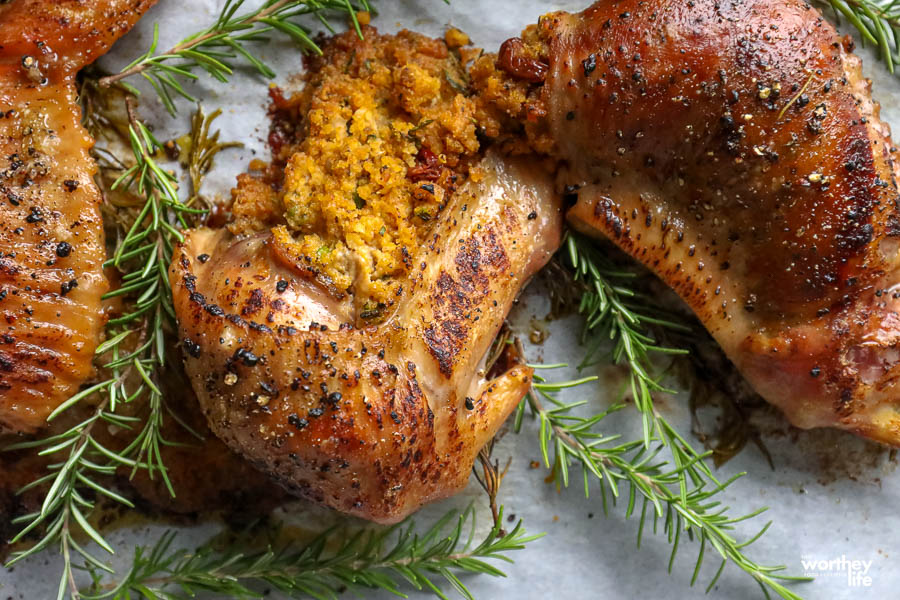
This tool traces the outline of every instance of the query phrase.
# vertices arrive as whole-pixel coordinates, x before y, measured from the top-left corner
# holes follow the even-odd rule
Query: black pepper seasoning
[[[32,207],[29,214],[26,218],[26,222],[31,224],[43,221],[43,217],[40,208],[36,207]]]
[[[60,294],[65,297],[70,291],[78,286],[77,280],[73,279],[61,284],[61,289]]]
[[[586,58],[582,61],[582,65],[585,77],[588,77],[596,68],[596,56],[592,53]]]

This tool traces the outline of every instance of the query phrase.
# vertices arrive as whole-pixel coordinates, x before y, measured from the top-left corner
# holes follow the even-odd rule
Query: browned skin
[[[564,183],[580,186],[577,204],[567,215],[571,224],[584,232],[604,235],[653,270],[683,297],[755,389],[801,427],[835,426],[895,445],[900,444],[900,347],[900,285],[898,198],[888,128],[881,122],[856,58],[818,12],[802,1],[737,0],[599,2],[581,14],[551,13],[523,37],[531,43],[506,43],[499,63],[516,78],[533,82],[536,101],[546,113],[542,124],[556,144],[553,153],[564,162]]]
[[[179,422],[166,413],[163,419],[162,436],[170,445],[161,446],[162,462],[166,465],[168,478],[175,493],[174,498],[157,472],[152,479],[148,470],[140,470],[134,474],[128,466],[119,470],[120,482],[131,496],[159,511],[171,514],[199,514],[206,516],[215,513],[248,521],[266,513],[289,497],[287,493],[240,456],[230,449],[210,431],[189,382],[184,374],[172,371],[166,375],[164,391],[168,408],[177,415]],[[115,431],[108,439],[100,439],[108,448],[119,449],[131,441],[131,434]],[[189,432],[182,424],[190,426]]]
[[[0,431],[31,432],[43,425],[49,413],[74,391],[92,372],[92,358],[105,322],[100,299],[109,286],[102,269],[105,253],[100,207],[101,195],[93,180],[97,167],[88,154],[93,142],[80,123],[81,113],[76,102],[75,75],[79,69],[96,59],[133,25],[154,0],[21,0],[0,6],[0,172]],[[27,55],[36,62],[30,69],[23,62]]]
[[[268,233],[236,241],[227,230],[194,230],[177,254],[170,273],[175,305],[184,341],[187,370],[214,433],[298,494],[348,513],[381,522],[396,522],[427,502],[451,495],[465,486],[477,451],[491,438],[530,386],[531,369],[520,365],[489,381],[480,364],[522,284],[547,261],[560,242],[562,210],[546,176],[538,166],[489,156],[481,164],[484,180],[466,183],[441,214],[430,243],[411,256],[413,266],[395,313],[377,327],[355,329],[347,302],[338,303],[291,262],[273,253]]]

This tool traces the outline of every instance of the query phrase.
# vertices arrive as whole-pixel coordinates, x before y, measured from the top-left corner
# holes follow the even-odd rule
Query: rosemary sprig
[[[520,430],[527,407],[539,422],[539,442],[545,465],[550,468],[558,485],[568,487],[570,483],[570,467],[573,462],[580,465],[585,494],[589,497],[591,481],[599,481],[603,511],[607,515],[610,503],[615,505],[622,495],[622,486],[628,487],[625,517],[630,518],[639,507],[640,513],[636,545],[641,546],[649,511],[653,517],[652,530],[656,534],[662,521],[662,532],[672,546],[667,568],[671,573],[683,534],[695,542],[699,537],[700,547],[691,580],[692,586],[697,582],[708,546],[722,558],[718,569],[706,588],[707,593],[712,589],[729,561],[753,577],[759,584],[767,599],[771,590],[786,600],[800,600],[800,596],[781,583],[787,581],[807,581],[808,578],[780,574],[786,567],[761,565],[744,552],[769,529],[771,520],[754,536],[740,543],[731,532],[737,523],[756,517],[767,509],[763,508],[735,518],[727,514],[729,509],[717,500],[718,495],[745,473],[739,473],[721,484],[709,478],[685,489],[685,473],[692,465],[674,466],[659,456],[666,445],[659,443],[648,447],[642,439],[621,443],[619,435],[606,435],[598,430],[598,425],[611,413],[625,407],[619,403],[600,413],[584,417],[572,413],[585,402],[564,404],[555,397],[556,391],[594,381],[595,377],[560,383],[548,383],[543,377],[536,375],[532,390],[519,408],[516,417],[516,428]],[[701,462],[709,453],[697,456],[696,462]]]
[[[837,17],[843,16],[860,34],[864,43],[867,42],[878,46],[880,56],[890,73],[895,73],[895,64],[900,63],[900,2],[896,0],[815,0],[819,4],[832,9]]]
[[[362,33],[356,12],[372,10],[368,0],[359,0],[358,4],[347,0],[268,0],[256,9],[246,13],[237,14],[245,0],[227,0],[216,21],[206,29],[186,37],[167,51],[158,53],[159,29],[156,24],[150,48],[118,73],[100,79],[100,86],[123,85],[136,95],[140,92],[124,79],[139,74],[148,81],[172,116],[176,113],[174,98],[180,96],[194,102],[195,98],[185,89],[184,82],[198,79],[197,70],[202,70],[221,82],[226,82],[233,73],[238,60],[243,59],[264,77],[273,78],[276,74],[253,51],[253,44],[268,40],[266,33],[275,32],[285,34],[295,41],[303,52],[321,54],[321,50],[313,40],[310,31],[297,20],[305,16],[315,16],[330,32],[335,32],[327,18],[328,13],[341,14],[348,18],[359,35]]]
[[[691,330],[671,318],[633,287],[634,272],[616,266],[593,240],[569,232],[562,251],[574,273],[575,280],[583,285],[578,308],[586,320],[582,336],[588,350],[580,368],[593,364],[604,345],[612,343],[611,360],[629,367],[630,392],[642,419],[642,439],[618,444],[619,436],[600,433],[596,429],[609,413],[622,408],[622,404],[588,417],[576,416],[571,410],[585,403],[563,404],[555,399],[554,392],[595,380],[596,376],[552,385],[536,374],[533,389],[516,414],[516,429],[520,429],[527,406],[540,422],[539,437],[544,463],[553,470],[557,483],[568,488],[570,463],[580,463],[586,495],[592,478],[599,480],[604,512],[608,511],[608,499],[618,500],[620,483],[629,485],[626,518],[640,505],[641,514],[638,530],[639,547],[649,507],[652,512],[654,533],[660,520],[664,522],[663,530],[672,547],[668,568],[670,573],[683,531],[690,539],[699,538],[700,549],[691,582],[696,583],[708,544],[718,553],[722,561],[707,590],[711,590],[729,560],[757,580],[767,598],[770,590],[789,600],[800,598],[780,582],[805,579],[779,574],[783,568],[761,565],[744,554],[744,549],[765,533],[770,523],[748,541],[738,542],[730,532],[734,524],[759,515],[765,508],[739,517],[729,517],[716,497],[743,473],[720,483],[705,461],[711,452],[702,453],[693,448],[655,408],[652,394],[671,392],[653,374],[653,355],[672,356],[684,352],[658,344],[653,329],[686,332]],[[671,455],[671,462],[659,458],[664,449]]]
[[[354,534],[330,529],[306,545],[295,544],[271,545],[259,551],[242,552],[249,544],[233,543],[225,550],[218,550],[214,539],[194,551],[172,550],[175,532],[166,533],[152,548],[137,547],[130,571],[118,582],[106,583],[101,573],[95,572],[94,588],[81,596],[86,600],[121,600],[140,598],[175,600],[194,597],[197,592],[203,591],[230,598],[259,598],[252,586],[261,582],[294,597],[307,596],[319,599],[336,599],[344,589],[381,589],[405,598],[399,584],[403,579],[416,589],[429,591],[443,600],[448,598],[435,578],[442,578],[466,599],[474,598],[456,573],[475,573],[504,577],[504,573],[487,560],[512,561],[507,554],[542,536],[527,536],[520,521],[508,534],[501,532],[499,520],[479,543],[475,544],[475,512],[471,507],[461,514],[451,511],[424,533],[418,534],[413,523],[382,529],[362,529]],[[467,540],[463,533],[469,528]]]
[[[612,363],[628,365],[631,395],[642,418],[644,446],[649,448],[653,439],[661,440],[670,449],[676,467],[683,470],[684,475],[679,485],[684,500],[690,479],[696,486],[706,479],[719,484],[708,465],[700,459],[700,455],[654,406],[652,394],[656,392],[675,393],[659,382],[653,375],[652,355],[672,356],[686,353],[686,350],[658,345],[650,328],[666,329],[689,333],[689,328],[674,320],[649,302],[627,284],[636,277],[634,272],[616,266],[597,246],[595,242],[578,234],[569,233],[564,245],[564,253],[575,274],[575,280],[585,285],[578,308],[586,320],[581,340],[587,344],[586,356],[579,369],[590,365],[607,342],[613,341]]]

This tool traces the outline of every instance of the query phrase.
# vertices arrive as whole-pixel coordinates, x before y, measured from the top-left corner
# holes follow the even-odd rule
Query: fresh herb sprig
[[[689,328],[653,306],[629,285],[636,277],[634,272],[615,265],[598,247],[594,241],[575,233],[569,233],[564,244],[563,252],[574,273],[575,281],[584,284],[578,308],[586,320],[581,340],[587,344],[586,356],[579,368],[584,368],[596,360],[604,345],[613,342],[612,363],[628,365],[631,396],[642,418],[644,446],[649,448],[653,439],[660,439],[672,453],[675,466],[683,471],[685,476],[678,485],[685,499],[690,479],[695,485],[707,479],[718,484],[711,470],[698,453],[655,407],[652,393],[675,393],[660,383],[659,378],[653,375],[653,355],[673,356],[686,354],[687,350],[664,346],[657,343],[651,328],[664,329],[685,333],[690,332]]]
[[[214,159],[221,151],[231,148],[243,147],[243,143],[220,141],[220,131],[210,132],[211,125],[222,113],[222,109],[217,109],[207,116],[199,104],[191,119],[190,133],[179,141],[180,151],[179,161],[187,171],[191,185],[191,195],[185,202],[185,206],[194,207],[202,203],[207,210],[213,207],[200,192],[201,186],[206,175],[212,167]]]
[[[95,572],[94,587],[81,596],[86,600],[122,600],[137,598],[176,600],[190,598],[203,591],[230,598],[259,598],[252,585],[263,583],[293,597],[306,596],[318,599],[336,599],[343,590],[382,589],[404,598],[400,585],[403,579],[418,590],[427,590],[443,600],[448,600],[437,579],[445,579],[462,597],[472,600],[473,596],[457,573],[468,573],[504,577],[504,573],[488,560],[512,562],[507,554],[542,536],[527,536],[520,520],[507,534],[501,531],[499,518],[480,542],[475,543],[475,513],[471,507],[461,514],[451,511],[421,535],[412,523],[381,529],[364,528],[353,534],[331,528],[308,544],[270,545],[261,550],[246,552],[247,544],[232,543],[220,551],[213,539],[194,551],[172,548],[175,532],[166,533],[152,548],[137,547],[130,571],[118,582],[105,582],[102,573]]]
[[[815,0],[818,4],[832,9],[837,17],[843,16],[859,33],[863,41],[870,43],[878,47],[880,57],[884,62],[889,72],[894,73],[896,64],[900,61],[900,2],[896,0]]]
[[[770,521],[752,538],[739,542],[732,533],[734,525],[760,515],[766,508],[733,518],[718,499],[719,494],[745,473],[739,473],[721,484],[709,478],[695,485],[688,484],[686,473],[694,464],[673,466],[660,455],[666,446],[654,437],[654,445],[648,447],[643,440],[620,442],[620,435],[607,435],[597,430],[600,423],[611,413],[624,408],[623,404],[614,405],[605,411],[588,416],[580,416],[572,412],[586,402],[561,403],[555,394],[565,388],[580,386],[597,378],[591,377],[560,383],[551,383],[536,374],[532,389],[516,414],[516,429],[520,429],[527,409],[537,418],[541,452],[545,465],[550,468],[558,485],[569,487],[571,463],[579,464],[586,497],[590,494],[591,482],[598,481],[604,514],[623,497],[623,487],[627,487],[625,517],[630,518],[638,509],[637,547],[641,545],[648,517],[652,515],[652,530],[655,534],[661,521],[662,532],[672,546],[667,567],[670,574],[683,536],[701,543],[691,578],[691,586],[696,583],[708,549],[714,550],[722,561],[706,588],[707,593],[714,587],[729,560],[756,580],[768,599],[770,590],[785,600],[800,600],[800,596],[783,584],[788,581],[807,581],[807,578],[783,575],[784,566],[765,566],[748,557],[745,550],[769,529]],[[698,455],[694,462],[702,462],[709,453]]]
[[[310,31],[298,20],[302,17],[315,16],[330,32],[335,32],[328,19],[329,12],[345,16],[360,36],[362,35],[357,12],[371,10],[368,0],[361,0],[357,3],[346,0],[269,0],[250,12],[238,14],[245,0],[228,0],[214,23],[207,28],[185,38],[167,51],[158,53],[159,27],[155,26],[150,48],[118,73],[100,79],[101,86],[124,85],[137,96],[138,90],[124,80],[137,74],[147,80],[172,115],[176,114],[174,98],[180,96],[194,102],[195,98],[185,89],[184,82],[198,79],[197,71],[204,71],[219,81],[226,82],[233,73],[239,60],[245,61],[264,77],[273,78],[276,74],[254,51],[254,45],[267,40],[267,34],[278,31],[294,40],[304,52],[321,54],[321,50],[312,38]]]
[[[720,483],[705,460],[712,452],[699,452],[655,409],[653,393],[672,393],[655,375],[654,356],[671,357],[685,352],[658,343],[654,330],[690,333],[690,329],[658,307],[637,289],[635,271],[617,266],[595,242],[570,231],[561,252],[573,272],[575,282],[581,285],[578,308],[585,319],[582,341],[588,346],[580,369],[594,363],[603,349],[611,345],[610,361],[628,366],[629,386],[634,403],[642,418],[642,438],[621,444],[619,435],[605,435],[597,429],[608,414],[623,407],[618,404],[606,411],[582,418],[571,411],[585,403],[561,404],[554,393],[593,381],[595,376],[553,385],[537,374],[532,391],[518,409],[515,428],[519,431],[527,408],[539,421],[539,437],[543,460],[561,486],[569,487],[571,463],[579,463],[586,495],[593,479],[599,480],[604,513],[620,496],[619,484],[628,485],[626,518],[633,514],[639,503],[638,547],[644,532],[648,509],[653,513],[653,532],[661,519],[664,524],[663,530],[672,548],[667,570],[671,572],[683,533],[701,543],[690,585],[697,581],[708,545],[721,557],[721,565],[706,590],[712,589],[729,560],[754,578],[768,598],[770,590],[789,600],[801,598],[781,582],[807,580],[779,573],[785,568],[761,565],[746,555],[744,549],[763,535],[771,523],[767,524],[752,539],[739,543],[731,533],[734,525],[758,515],[766,509],[731,518],[716,497],[743,473]],[[667,450],[670,460],[660,457]]]

